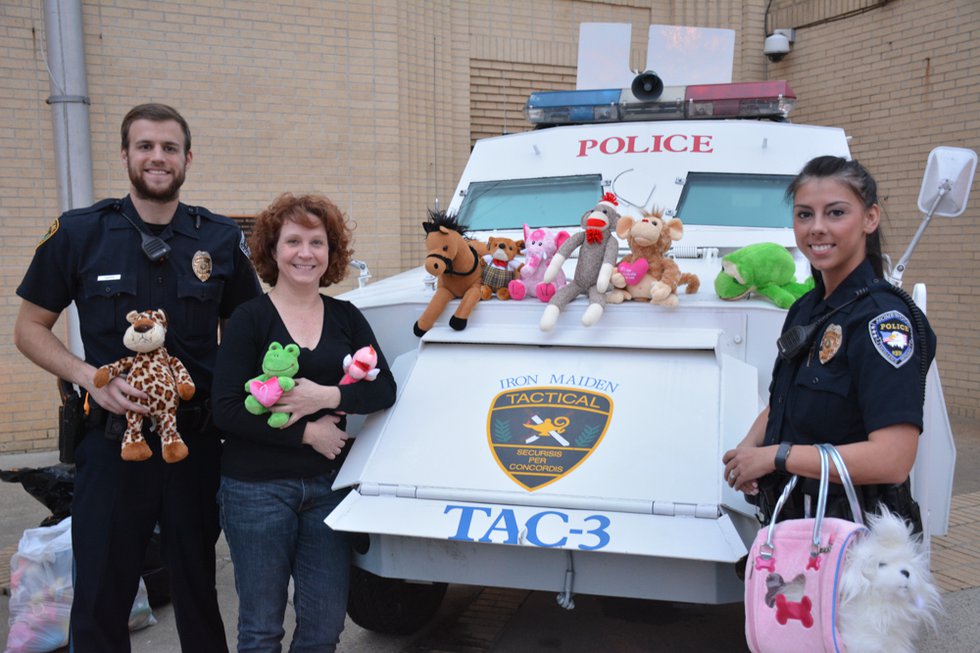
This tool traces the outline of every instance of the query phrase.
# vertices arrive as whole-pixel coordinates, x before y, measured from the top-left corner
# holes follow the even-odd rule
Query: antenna
[[[621,200],[625,203],[633,207],[645,212],[646,208],[649,204],[654,192],[656,188],[656,184],[654,184],[645,202],[641,205],[636,204],[628,200],[615,190],[615,185],[619,178],[623,175],[634,170],[631,168],[619,173],[613,180],[611,186],[612,192]]]

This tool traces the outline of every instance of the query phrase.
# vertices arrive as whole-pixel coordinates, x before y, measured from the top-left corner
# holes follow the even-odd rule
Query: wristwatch
[[[775,457],[774,465],[776,470],[783,473],[788,473],[787,466],[787,462],[788,456],[793,445],[788,442],[781,442],[778,447]]]

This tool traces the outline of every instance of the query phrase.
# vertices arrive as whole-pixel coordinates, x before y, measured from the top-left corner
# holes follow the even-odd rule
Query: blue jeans
[[[236,588],[239,599],[238,652],[280,653],[284,630],[283,626],[289,579],[293,579],[296,623],[290,649],[292,653],[334,652],[345,622],[349,581],[350,545],[348,534],[327,528],[324,520],[346,495],[346,490],[334,492],[330,489],[336,473],[312,478],[248,482],[222,476],[219,494],[220,517],[232,558]]]

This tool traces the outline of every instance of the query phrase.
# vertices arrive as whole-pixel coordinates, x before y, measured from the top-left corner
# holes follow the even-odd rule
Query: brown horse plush
[[[479,252],[476,243],[471,243],[465,237],[466,227],[459,224],[455,216],[451,216],[442,211],[429,210],[429,221],[421,223],[427,235],[425,240],[426,254],[424,265],[427,272],[437,277],[437,288],[427,307],[413,327],[415,335],[420,337],[430,330],[441,313],[452,299],[461,298],[459,305],[448,324],[455,330],[464,330],[470,314],[481,298],[482,264],[481,254],[487,252],[484,244]]]

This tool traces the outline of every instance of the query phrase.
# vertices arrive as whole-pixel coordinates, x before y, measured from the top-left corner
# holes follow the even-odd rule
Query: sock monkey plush
[[[570,283],[556,292],[549,302],[539,324],[541,330],[548,331],[554,328],[561,310],[578,295],[585,294],[589,297],[589,305],[582,317],[582,325],[592,326],[601,318],[606,302],[606,297],[618,252],[618,242],[613,234],[620,215],[617,210],[618,202],[613,193],[606,193],[594,208],[586,211],[579,222],[583,230],[569,237],[559,248],[548,267],[543,280],[546,283],[553,281],[561,270],[563,262],[578,248],[578,259],[573,278]]]

